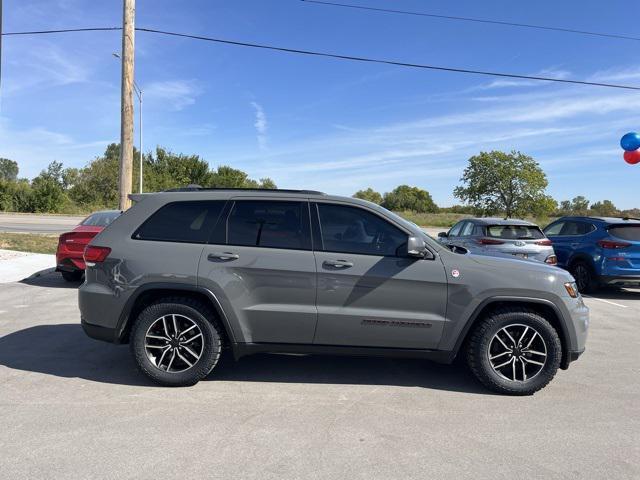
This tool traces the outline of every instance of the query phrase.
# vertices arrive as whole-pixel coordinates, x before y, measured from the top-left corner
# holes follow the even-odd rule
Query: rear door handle
[[[226,252],[220,253],[214,252],[216,253],[212,253],[208,254],[207,259],[210,261],[229,261],[239,259],[239,255],[231,252]]]
[[[344,260],[325,260],[323,263],[324,266],[343,269],[353,267],[354,263]]]

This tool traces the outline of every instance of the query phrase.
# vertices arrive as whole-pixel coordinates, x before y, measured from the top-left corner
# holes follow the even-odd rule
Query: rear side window
[[[620,239],[632,241],[640,241],[640,224],[638,225],[615,225],[608,228],[608,231],[610,235]]]
[[[328,204],[318,204],[318,208],[321,232],[324,251],[385,256],[399,256],[401,247],[406,245],[408,235],[402,231],[376,215],[360,208]]]
[[[544,238],[544,234],[542,232],[537,226],[517,225],[493,225],[487,227],[487,236],[496,238],[507,239],[539,239]]]
[[[133,235],[133,239],[173,242],[196,243],[206,243],[217,221],[226,201],[186,201],[167,204],[151,216]]]
[[[565,224],[560,234],[564,236],[586,235],[596,229],[592,224],[583,222],[571,221],[565,222]]]
[[[292,249],[311,250],[310,226],[307,202],[275,201],[236,201],[227,220],[227,243],[231,245]]]

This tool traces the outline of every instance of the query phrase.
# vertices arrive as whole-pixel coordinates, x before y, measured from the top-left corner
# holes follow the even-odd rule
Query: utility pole
[[[3,2],[4,1],[0,0],[0,85],[1,87],[2,69],[2,34],[3,30],[2,25],[2,18]],[[1,111],[1,93],[0,94],[0,113]],[[1,88],[0,91],[1,92]]]
[[[134,114],[133,107],[134,57],[135,27],[135,0],[123,0],[122,60],[121,107],[120,167],[119,172],[119,210],[127,210],[132,205],[128,196],[132,191],[133,138],[134,132],[133,118]]]

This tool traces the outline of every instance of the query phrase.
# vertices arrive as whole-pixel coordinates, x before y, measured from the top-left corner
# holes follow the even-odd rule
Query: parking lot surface
[[[9,479],[32,478],[117,478],[370,479],[489,478],[493,479],[640,478],[640,290],[606,291],[585,300],[593,314],[586,354],[537,395],[523,398],[493,395],[478,385],[462,366],[442,366],[420,360],[260,355],[235,362],[228,356],[208,379],[191,388],[171,389],[153,386],[137,371],[126,346],[115,346],[88,339],[80,328],[76,286],[67,284],[55,273],[22,282],[0,285],[0,477]]]

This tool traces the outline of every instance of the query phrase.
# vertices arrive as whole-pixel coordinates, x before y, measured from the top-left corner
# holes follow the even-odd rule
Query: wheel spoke
[[[146,337],[148,338],[160,340],[169,341],[170,339],[166,337],[149,334],[147,334]]]
[[[528,363],[537,365],[542,366],[546,365],[544,363],[525,358],[524,360]]]
[[[504,328],[502,329],[509,338],[513,344],[515,346],[517,343],[514,339],[509,333],[506,328]]]
[[[496,334],[495,338],[504,346],[504,348],[510,351],[511,349],[510,347],[506,345],[502,339]]]
[[[188,339],[181,343],[185,344],[190,343],[196,339],[202,336],[201,332],[200,334],[199,332],[198,334]]]
[[[175,336],[178,337],[179,335],[179,331],[177,326],[176,317],[175,315],[176,314],[172,315],[172,320],[174,331]]]
[[[167,367],[167,372],[170,372],[170,369],[176,356],[176,351],[177,350],[173,349],[171,358]]]
[[[189,348],[188,346],[184,345],[183,344],[183,348],[197,360],[200,358],[200,355],[198,355]]]
[[[528,353],[537,355],[541,356],[546,357],[546,353],[541,352],[534,350],[533,350],[526,349],[521,351],[524,353]]]
[[[496,355],[490,357],[490,360],[494,360],[503,356],[511,353],[511,351],[509,350],[507,351],[506,351]]]
[[[528,325],[527,327],[526,325],[525,328],[523,332],[518,341],[518,344],[521,345],[524,338],[529,329]]]
[[[179,358],[183,361],[190,367],[191,367],[194,365],[186,359],[179,351],[176,351],[177,354]]]
[[[157,362],[156,366],[160,369],[161,369],[162,362],[170,348],[166,348],[163,352],[160,358]]]
[[[513,362],[513,358],[512,358],[507,361],[499,365],[493,367],[496,369],[496,370],[505,366]]]
[[[188,328],[181,332],[180,335],[181,337],[185,335],[187,333],[195,328],[197,328],[197,326],[195,323]]]
[[[531,345],[538,334],[535,330],[534,333],[525,348],[526,349],[528,349]]]
[[[169,330],[167,326],[166,320],[166,316],[163,316],[162,319],[163,326],[164,328],[165,334],[169,339],[170,335]]]
[[[162,349],[169,348],[169,345],[153,345],[145,344],[146,349],[147,348],[158,349]]]
[[[523,360],[521,363],[522,365],[522,369],[523,381],[525,381],[527,380],[526,369],[526,364]]]
[[[515,381],[516,379],[516,364],[517,360],[514,356],[513,358],[512,369],[513,380]]]

